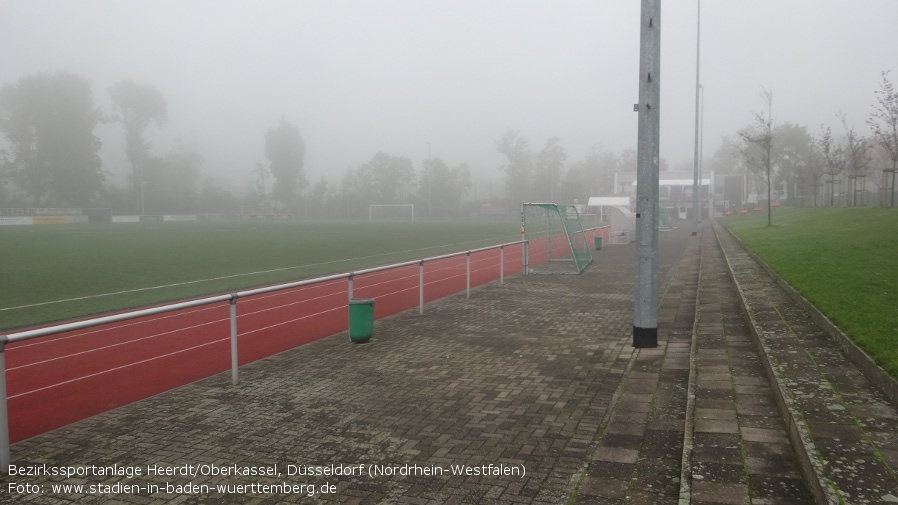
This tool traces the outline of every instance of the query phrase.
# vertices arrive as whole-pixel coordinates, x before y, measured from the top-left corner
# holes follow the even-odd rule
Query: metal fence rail
[[[197,307],[228,301],[230,305],[230,327],[231,379],[233,386],[239,383],[238,366],[237,307],[238,299],[343,279],[348,279],[347,295],[349,300],[353,298],[354,279],[363,275],[415,265],[419,265],[419,313],[424,314],[424,275],[426,263],[466,255],[466,296],[470,296],[471,282],[471,254],[498,249],[500,254],[499,281],[504,283],[505,260],[504,251],[506,247],[521,246],[522,273],[526,275],[528,262],[528,240],[522,240],[498,245],[370,268],[361,270],[241,291],[117,314],[0,335],[0,473],[7,474],[10,458],[10,444],[7,394],[5,348],[7,344],[88,328]],[[600,228],[585,230],[594,232]]]

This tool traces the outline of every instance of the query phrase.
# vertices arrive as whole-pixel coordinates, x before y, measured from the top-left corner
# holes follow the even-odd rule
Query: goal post
[[[523,203],[521,212],[524,237],[529,241],[529,261],[531,273],[564,273],[579,274],[592,262],[592,255],[575,206],[563,204],[545,203]]]
[[[414,221],[414,204],[369,204],[369,221],[382,220],[405,221]]]

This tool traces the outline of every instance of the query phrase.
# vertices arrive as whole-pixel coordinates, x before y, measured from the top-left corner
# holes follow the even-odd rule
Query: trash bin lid
[[[375,300],[376,299],[370,298],[351,298],[349,302],[350,305],[365,305],[374,304]]]

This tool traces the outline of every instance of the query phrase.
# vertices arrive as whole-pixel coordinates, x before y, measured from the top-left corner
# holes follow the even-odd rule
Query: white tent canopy
[[[588,207],[617,206],[629,207],[631,202],[629,197],[590,197],[588,201]]]
[[[610,244],[627,244],[635,240],[635,214],[626,207],[620,206],[611,206],[612,210],[610,214],[611,227],[610,232]]]

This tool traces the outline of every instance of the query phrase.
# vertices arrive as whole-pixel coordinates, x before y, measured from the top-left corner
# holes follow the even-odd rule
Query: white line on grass
[[[241,277],[284,271],[294,269],[320,266],[351,261],[371,259],[381,257],[429,250],[475,243],[485,241],[479,240],[433,246],[422,248],[375,255],[357,257],[312,264],[298,265],[273,269],[222,276],[147,287],[90,295],[69,298],[9,307],[0,307],[0,312],[30,308],[111,296],[168,288]]]

